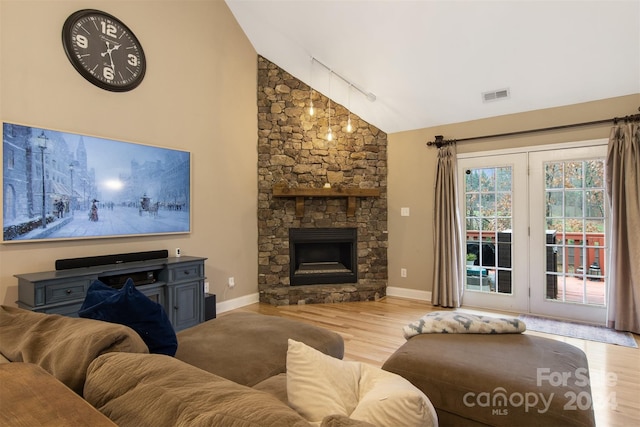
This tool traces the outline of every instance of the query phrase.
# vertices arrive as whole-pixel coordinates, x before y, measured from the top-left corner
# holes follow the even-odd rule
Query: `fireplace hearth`
[[[357,283],[358,279],[357,264],[357,228],[290,228],[289,233],[290,263],[290,285],[301,285],[347,283]]]

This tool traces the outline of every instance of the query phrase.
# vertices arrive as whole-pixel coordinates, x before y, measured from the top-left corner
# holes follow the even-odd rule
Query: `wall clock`
[[[142,82],[146,69],[146,59],[141,45],[134,33],[119,19],[107,13],[91,9],[84,9],[71,14],[66,20],[63,26],[62,37],[63,45],[67,56],[74,67],[86,80],[103,89],[116,92],[123,92],[132,90]]]

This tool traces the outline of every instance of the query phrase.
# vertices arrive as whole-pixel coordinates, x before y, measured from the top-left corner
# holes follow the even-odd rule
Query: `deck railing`
[[[606,243],[604,233],[594,232],[550,232],[552,237],[547,240],[547,247],[557,254],[556,265],[555,272],[562,272],[578,276],[586,274],[592,279],[596,280],[605,275],[606,267],[606,257],[605,253]],[[466,231],[467,242],[479,242],[480,238],[480,231]],[[499,244],[492,235],[483,233],[482,238],[483,243]]]

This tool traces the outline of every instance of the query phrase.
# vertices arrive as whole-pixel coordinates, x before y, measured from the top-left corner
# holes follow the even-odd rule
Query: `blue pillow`
[[[177,350],[177,338],[174,330],[162,305],[154,302],[136,288],[132,279],[130,277],[121,289],[114,289],[97,280],[90,285],[87,294],[78,314],[84,318],[88,318],[126,325],[136,331],[147,345],[150,353],[156,353],[174,356]]]

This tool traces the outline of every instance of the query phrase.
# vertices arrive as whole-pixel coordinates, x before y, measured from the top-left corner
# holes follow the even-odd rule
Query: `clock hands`
[[[105,41],[107,47],[107,51],[100,54],[103,58],[104,57],[108,54],[110,61],[111,67],[115,72],[115,67],[113,61],[111,52],[115,50],[119,49],[120,45],[116,44],[115,43],[113,48],[110,47],[110,43],[109,41]]]

